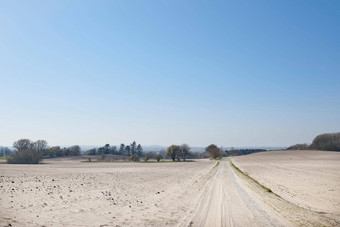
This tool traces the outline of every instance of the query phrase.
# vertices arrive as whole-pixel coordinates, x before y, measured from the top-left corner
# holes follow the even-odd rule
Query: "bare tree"
[[[73,146],[72,146],[68,148],[69,152],[69,155],[78,156],[81,154],[81,149],[79,145],[75,145]]]
[[[35,164],[39,163],[42,158],[43,154],[43,152],[39,149],[43,149],[46,145],[47,147],[47,141],[43,142],[33,143],[31,140],[27,139],[22,139],[13,143],[13,145],[16,149],[16,150],[6,161],[10,164]]]
[[[17,149],[19,151],[30,149],[32,148],[33,142],[31,140],[27,139],[21,139],[17,141],[16,140],[13,144],[13,147]]]
[[[47,149],[48,145],[48,143],[44,140],[38,140],[32,144],[33,149],[37,151],[41,152]]]
[[[55,146],[53,147],[52,147],[49,149],[50,157],[56,156],[57,157],[61,157],[62,155],[62,151],[60,147],[61,146]]]
[[[180,147],[181,155],[183,159],[183,161],[185,161],[188,154],[189,154],[191,147],[190,149],[189,145],[186,144],[182,144]]]

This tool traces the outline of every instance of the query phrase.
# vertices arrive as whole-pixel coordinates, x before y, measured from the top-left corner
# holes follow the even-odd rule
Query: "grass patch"
[[[261,184],[253,178],[248,175],[241,170],[236,166],[234,165],[232,161],[229,160],[230,165],[236,170],[249,179],[259,186],[263,189],[269,193],[273,194],[278,197],[281,198],[278,194],[274,193],[270,188],[268,188]]]
[[[219,166],[220,165],[220,161],[217,161],[214,167],[212,168],[215,168]]]
[[[3,156],[0,156],[0,159],[3,160],[7,160],[7,157]]]

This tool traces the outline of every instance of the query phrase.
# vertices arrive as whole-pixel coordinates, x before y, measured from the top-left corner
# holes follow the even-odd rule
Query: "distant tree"
[[[258,152],[262,152],[267,150],[264,149],[232,149],[230,150],[225,152],[225,154],[229,156],[233,156],[246,155]],[[223,157],[225,156],[223,156],[224,152],[223,151],[221,155]]]
[[[153,157],[153,154],[150,152],[146,154],[144,158],[145,163],[146,162]]]
[[[75,156],[79,156],[81,153],[81,149],[79,145],[75,145],[68,148],[69,151],[69,154],[67,155]]]
[[[137,162],[135,161],[140,161],[140,160],[136,154],[134,154],[130,156],[129,160],[132,161]]]
[[[99,147],[98,150],[98,154],[103,154],[101,153],[108,154],[110,153],[110,144],[106,144],[102,147]]]
[[[12,152],[11,151],[8,147],[4,147],[3,149],[4,155],[6,158],[11,155]]]
[[[189,153],[191,148],[186,144],[182,144],[180,147],[180,150],[181,156],[184,162],[186,160],[187,156]]]
[[[340,151],[340,132],[336,133],[328,133],[319,135],[315,137],[310,147],[311,147],[311,149],[319,150],[332,151]]]
[[[133,156],[136,152],[136,143],[134,140],[133,143],[130,144],[131,155],[132,154]]]
[[[93,148],[91,149],[87,151],[86,150],[86,155],[96,155],[96,148]]]
[[[129,145],[125,147],[125,153],[127,156],[131,156],[131,150]]]
[[[309,148],[310,147],[306,144],[298,144],[291,146],[286,149],[288,150],[308,150]]]
[[[62,150],[62,156],[69,156],[70,152],[71,151],[67,148],[65,146]]]
[[[215,158],[220,157],[220,150],[216,145],[212,144],[210,145],[207,147],[206,147],[205,151],[209,153],[210,157],[210,158],[217,159]]]
[[[230,156],[230,151],[228,151],[227,149],[225,150],[226,156]]]
[[[17,150],[7,159],[7,163],[12,164],[38,164],[42,158],[43,153],[32,149],[27,149],[25,150]]]
[[[54,146],[49,149],[50,157],[56,156],[57,157],[61,157],[62,155],[62,151],[60,147],[61,146]]]
[[[105,144],[104,148],[104,152],[105,154],[109,154],[110,152],[110,144]]]
[[[139,143],[136,149],[137,155],[140,159],[141,158],[143,153],[143,149],[141,145]]]
[[[159,162],[162,158],[163,160],[163,156],[161,154],[157,154],[155,157],[155,159]]]
[[[188,157],[189,158],[194,159],[205,158],[209,157],[209,155],[205,152],[201,153],[203,152],[199,152],[195,151],[197,152],[189,152]],[[206,154],[206,157],[205,156]]]
[[[104,153],[104,147],[99,147],[97,151],[97,152],[99,155]]]
[[[166,153],[166,155],[172,159],[174,162],[176,158],[176,156],[178,156],[179,155],[180,147],[177,145],[172,145],[168,147]]]
[[[118,152],[120,155],[124,155],[125,153],[125,145],[123,144],[121,144]]]
[[[27,139],[23,139],[16,141],[15,141],[12,146],[16,148],[15,152],[11,154],[11,156],[6,161],[10,164],[35,164],[39,163],[42,158],[43,154],[42,150],[46,147],[47,147],[47,142],[45,141],[46,142],[37,141],[37,143],[33,143],[31,140]]]
[[[47,141],[43,140],[37,140],[36,142],[32,143],[32,148],[37,151],[42,152],[46,150],[48,146],[48,145]]]
[[[161,149],[159,152],[159,154],[163,156],[164,158],[166,155],[166,150],[165,149]]]
[[[11,150],[7,147],[0,147],[0,156],[5,156],[6,158],[11,154]]]
[[[111,146],[110,149],[110,153],[114,155],[117,154],[118,154],[117,149],[117,147],[115,146]]]
[[[33,142],[31,140],[27,139],[21,139],[17,141],[16,140],[13,144],[13,147],[17,149],[18,151],[31,149],[33,145]]]

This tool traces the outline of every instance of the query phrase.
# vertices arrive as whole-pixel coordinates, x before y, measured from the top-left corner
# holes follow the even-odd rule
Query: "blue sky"
[[[128,143],[134,140],[145,145],[168,145],[186,142],[193,146],[205,146],[213,143],[226,146],[284,146],[311,141],[317,134],[340,131],[340,1],[61,1],[2,1],[0,5],[0,145],[9,145],[19,138],[45,139],[52,145],[92,144],[96,145]]]

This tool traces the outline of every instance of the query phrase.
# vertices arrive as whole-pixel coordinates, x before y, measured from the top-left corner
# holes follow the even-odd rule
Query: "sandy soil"
[[[177,163],[87,163],[76,160],[46,160],[47,164],[33,165],[0,165],[0,226],[43,226],[163,226],[167,225],[174,226],[187,222],[187,218],[194,212],[200,195],[216,162],[207,160],[199,160],[195,162]]]
[[[253,154],[245,156],[231,157],[232,162],[248,175],[255,179],[261,184],[269,188],[284,199],[299,207],[309,211],[314,212],[316,216],[319,214],[334,220],[330,224],[340,225],[340,152],[310,151],[272,151]]]
[[[309,151],[276,151],[259,153],[240,157],[225,158],[220,162],[205,160],[183,163],[86,163],[76,159],[48,160],[46,164],[36,165],[0,165],[0,226],[81,226],[278,226],[340,226],[339,202],[340,196],[340,153]],[[261,185],[271,188],[272,192]]]

